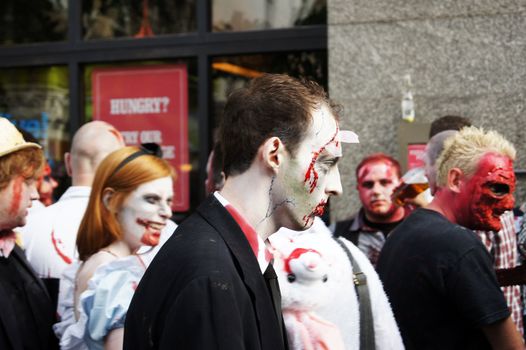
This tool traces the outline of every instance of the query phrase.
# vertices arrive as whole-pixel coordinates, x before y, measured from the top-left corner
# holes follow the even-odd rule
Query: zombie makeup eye
[[[364,188],[369,189],[373,188],[374,183],[369,181],[365,181],[367,182],[364,182],[360,185]]]
[[[385,187],[386,186],[391,185],[392,183],[392,181],[391,180],[383,179],[385,180],[380,180],[380,184]]]
[[[317,164],[317,170],[324,174],[328,173],[328,172],[330,169],[330,165],[329,165],[325,163],[320,163],[322,164]]]
[[[155,195],[148,195],[143,197],[148,203],[153,204],[157,203],[161,198],[159,196]]]
[[[506,195],[510,193],[510,189],[508,185],[500,183],[490,183],[488,186],[488,187],[494,194],[498,196],[502,196]]]

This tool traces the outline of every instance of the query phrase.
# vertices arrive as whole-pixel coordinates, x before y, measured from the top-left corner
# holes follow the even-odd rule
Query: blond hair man
[[[515,151],[512,145],[498,133],[471,127],[463,129],[446,141],[444,150],[437,161],[438,174],[436,195],[428,207],[416,210],[392,232],[379,258],[378,271],[391,302],[407,349],[441,348],[448,349],[523,349],[524,344],[510,317],[510,312],[496,278],[490,255],[472,229],[489,230],[498,230],[502,227],[499,218],[502,213],[513,208],[514,202],[515,176],[513,170]]]

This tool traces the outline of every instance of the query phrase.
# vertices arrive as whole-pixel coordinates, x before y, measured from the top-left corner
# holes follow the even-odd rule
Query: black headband
[[[160,145],[156,143],[144,143],[140,145],[140,146],[138,151],[130,155],[123,160],[121,162],[115,169],[110,177],[112,177],[123,167],[130,162],[139,157],[143,155],[152,155],[157,157],[162,158],[162,150]]]

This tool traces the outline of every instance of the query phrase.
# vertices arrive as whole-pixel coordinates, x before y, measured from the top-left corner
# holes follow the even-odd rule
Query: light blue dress
[[[114,329],[123,328],[127,311],[135,290],[145,271],[145,265],[139,256],[133,255],[127,257],[114,260],[98,267],[93,276],[88,283],[88,288],[81,294],[78,306],[79,319],[75,320],[74,303],[75,279],[80,263],[74,263],[65,270],[60,283],[60,287],[58,311],[62,321],[54,325],[54,331],[60,339],[60,349],[76,349],[102,350],[104,346],[104,338]]]

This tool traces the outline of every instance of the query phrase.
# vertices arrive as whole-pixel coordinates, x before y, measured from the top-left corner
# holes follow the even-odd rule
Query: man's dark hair
[[[339,107],[331,102],[323,88],[313,81],[301,80],[283,74],[265,74],[250,81],[247,87],[234,91],[229,97],[224,109],[223,116],[219,127],[218,140],[222,147],[223,159],[223,170],[226,176],[240,174],[247,170],[252,163],[260,146],[270,137],[279,137],[290,153],[294,155],[299,144],[303,139],[312,121],[312,111],[325,104],[331,111],[334,117],[338,119]]]
[[[400,165],[398,161],[392,157],[383,153],[375,153],[370,155],[363,158],[356,168],[355,174],[358,181],[358,175],[361,168],[366,165],[372,163],[383,163],[390,164],[395,169],[397,174],[400,179],[402,175]]]
[[[470,126],[473,124],[469,118],[459,116],[447,115],[434,120],[431,124],[429,135],[429,138],[431,138],[435,135],[443,131],[450,130],[459,130],[466,126]]]

